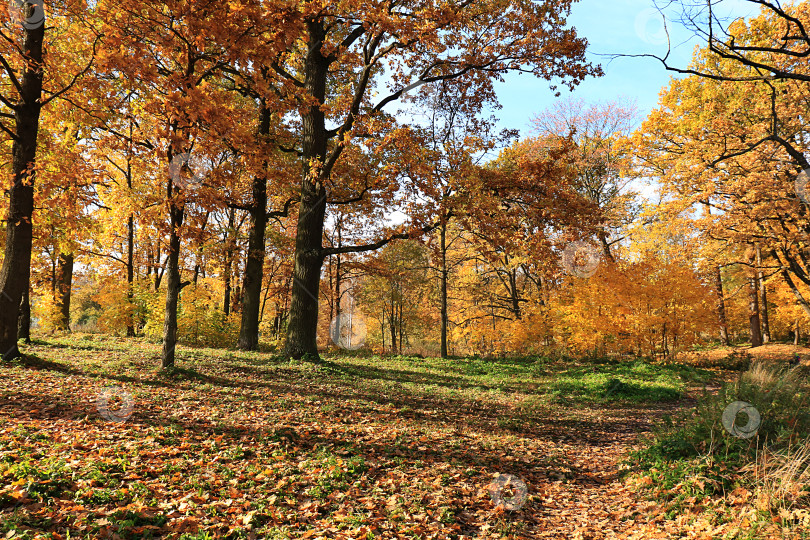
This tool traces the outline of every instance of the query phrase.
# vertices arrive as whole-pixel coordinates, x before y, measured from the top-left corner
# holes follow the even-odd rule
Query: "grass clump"
[[[757,363],[740,374],[735,382],[726,384],[715,394],[704,393],[695,408],[675,418],[665,417],[643,449],[632,454],[625,465],[628,472],[636,472],[635,479],[651,497],[665,504],[673,512],[681,512],[686,505],[708,504],[706,499],[715,499],[712,505],[739,505],[742,499],[752,512],[750,522],[778,523],[787,528],[805,518],[793,512],[810,504],[810,389],[806,370],[800,367],[788,369]],[[745,412],[738,413],[729,431],[727,426],[732,418],[728,413],[726,425],[722,421],[724,411],[736,402],[744,402],[754,407],[759,414],[758,428],[750,434],[735,430],[734,426],[756,427]],[[714,512],[714,518],[720,520],[723,515],[741,515],[739,511],[732,513]]]

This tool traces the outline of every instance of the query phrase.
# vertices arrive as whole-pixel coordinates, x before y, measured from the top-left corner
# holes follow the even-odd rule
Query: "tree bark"
[[[305,90],[316,102],[302,114],[302,150],[303,172],[295,248],[292,289],[285,354],[293,359],[308,356],[318,359],[317,340],[318,300],[321,269],[323,262],[322,236],[326,206],[326,192],[320,170],[324,163],[327,149],[327,135],[324,112],[319,107],[325,100],[329,60],[323,56],[322,49],[325,33],[323,21],[311,21],[307,24],[309,36],[308,51],[304,60]]]
[[[72,285],[74,258],[73,254],[68,254],[60,253],[58,257],[58,263],[54,293],[54,297],[55,305],[58,310],[58,317],[56,323],[56,329],[63,331],[70,332],[70,305]]]
[[[224,287],[223,310],[226,317],[230,314],[231,308],[231,272],[233,264],[234,249],[235,239],[231,237],[235,234],[234,228],[235,220],[235,209],[230,208],[228,218],[228,226],[226,240],[227,249],[225,253],[224,276]]]
[[[610,245],[608,242],[607,235],[604,230],[599,230],[597,234],[600,243],[602,248],[603,254],[607,260],[611,263],[615,264],[615,259],[610,249]]]
[[[770,343],[771,338],[770,333],[767,300],[767,292],[762,267],[762,261],[761,248],[758,244],[756,251],[757,277],[759,295],[759,300],[761,324],[762,335],[764,344]]]
[[[31,342],[30,332],[31,320],[30,297],[30,289],[24,292],[21,303],[18,324],[18,339],[23,339],[26,344],[30,344]]]
[[[795,330],[794,333],[794,345],[799,345],[800,333],[799,319],[800,318],[796,317],[794,325]]]
[[[127,324],[126,333],[127,337],[135,337],[136,333],[133,313],[134,309],[134,277],[135,273],[134,260],[134,217],[130,214],[127,224],[127,260],[126,264],[127,278]]]
[[[264,173],[253,177],[252,186],[253,201],[249,211],[250,215],[250,225],[247,254],[243,284],[243,302],[241,314],[240,334],[238,340],[237,347],[242,350],[255,350],[258,346],[259,326],[261,307],[261,297],[265,256],[265,236],[268,219],[267,214],[267,177]],[[258,136],[263,139],[270,135],[271,113],[263,100],[259,112]]]
[[[167,287],[163,339],[163,347],[161,357],[162,368],[170,368],[175,366],[175,352],[177,340],[177,318],[179,295],[182,287],[179,266],[179,255],[181,243],[179,230],[182,225],[184,214],[184,207],[178,203],[174,193],[173,183],[170,179],[167,183],[167,194],[169,203],[170,227],[169,251],[166,263]]]
[[[126,262],[127,280],[127,324],[126,333],[127,337],[135,337],[136,333],[135,328],[134,313],[134,278],[135,274],[134,253],[135,231],[134,216],[131,212],[127,221],[127,258]],[[133,187],[132,155],[133,127],[133,119],[130,119],[129,128],[129,135],[126,168],[126,176],[127,186],[131,194]]]
[[[752,347],[757,347],[763,345],[760,325],[759,300],[756,275],[756,271],[752,264],[750,264],[748,274],[749,304],[749,328]],[[754,256],[749,259],[749,263],[754,263]]]
[[[441,260],[440,275],[440,298],[441,304],[440,308],[441,355],[442,358],[448,358],[448,297],[448,289],[447,249],[446,236],[447,226],[446,219],[442,219],[440,230],[440,262]]]
[[[34,199],[35,162],[41,105],[43,72],[43,59],[42,50],[45,28],[44,24],[34,28],[25,28],[23,50],[27,63],[22,73],[19,89],[19,99],[13,110],[15,129],[12,151],[11,170],[13,183],[8,192],[8,206],[5,251],[0,277],[0,352],[6,360],[20,356],[17,345],[19,309],[23,298],[30,286],[30,269],[32,245],[32,222]]]
[[[717,299],[717,307],[718,321],[720,332],[721,343],[726,346],[730,345],[726,312],[724,297],[721,269],[717,264],[714,269],[715,287],[715,292]]]
[[[391,337],[392,347],[392,354],[397,354],[397,326],[396,311],[397,313],[395,298],[395,289],[392,284],[392,288],[390,304],[390,313],[389,328]]]

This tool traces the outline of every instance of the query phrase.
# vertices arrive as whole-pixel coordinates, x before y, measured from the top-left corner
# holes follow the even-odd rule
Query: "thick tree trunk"
[[[322,238],[326,204],[326,194],[321,168],[325,159],[327,147],[327,136],[324,114],[319,105],[325,101],[326,85],[329,63],[328,59],[323,56],[322,47],[325,36],[323,21],[310,21],[308,25],[309,39],[307,56],[304,61],[305,90],[316,102],[302,114],[302,148],[303,174],[294,257],[293,278],[285,354],[293,358],[301,358],[307,355],[318,359],[317,340],[318,305],[320,278],[323,256]]]
[[[58,263],[54,293],[54,300],[55,306],[58,310],[58,317],[56,323],[56,328],[61,331],[70,332],[70,305],[74,262],[74,258],[73,254],[68,254],[60,253],[58,259]]]
[[[762,338],[760,326],[759,301],[756,273],[755,268],[749,267],[748,277],[747,275],[749,294],[749,328],[752,347],[757,347],[762,345]],[[749,262],[753,263],[753,256]]]
[[[242,350],[255,350],[258,345],[259,326],[261,307],[261,297],[265,256],[265,236],[268,218],[267,213],[267,179],[266,174],[254,176],[252,183],[252,194],[253,200],[250,209],[250,225],[248,247],[243,285],[243,301],[240,330],[237,347]],[[258,134],[260,138],[264,139],[270,134],[271,113],[263,101],[260,111]]]
[[[440,265],[441,263],[440,272],[440,300],[441,304],[440,309],[441,355],[442,358],[448,358],[448,276],[447,261],[447,250],[446,235],[447,227],[446,220],[443,218],[440,230]]]
[[[240,332],[237,347],[243,350],[256,350],[258,343],[258,339],[264,262],[265,258],[265,234],[267,222],[266,201],[266,179],[254,179],[254,201],[257,206],[251,210],[250,227],[248,243],[248,249],[242,291],[243,305],[242,303]]]
[[[769,343],[771,339],[770,333],[767,300],[767,292],[762,269],[762,259],[760,246],[757,246],[756,251],[757,278],[759,293],[759,303],[760,309],[761,327],[763,339],[763,343]]]
[[[714,270],[715,286],[715,292],[717,300],[717,307],[718,321],[720,332],[721,343],[726,346],[730,345],[726,312],[724,297],[722,278],[721,269],[719,265],[716,265]]]
[[[178,205],[173,195],[173,184],[169,180],[167,192],[169,198],[170,232],[169,251],[166,263],[167,285],[163,339],[163,346],[161,358],[162,368],[175,367],[175,352],[177,340],[177,319],[179,295],[182,287],[179,266],[179,255],[181,243],[179,232],[184,216],[184,208]]]
[[[19,99],[13,110],[15,129],[11,161],[12,185],[8,191],[8,206],[5,250],[2,268],[0,272],[0,353],[3,359],[11,359],[20,355],[17,345],[19,309],[24,295],[30,286],[30,269],[32,245],[32,220],[34,201],[34,191],[35,163],[42,91],[43,70],[42,65],[42,47],[45,29],[44,24],[36,28],[26,28],[23,49],[26,56],[27,64],[21,75]]]
[[[18,324],[18,339],[22,339],[27,344],[31,343],[30,331],[31,323],[30,289],[24,292],[21,303]]]

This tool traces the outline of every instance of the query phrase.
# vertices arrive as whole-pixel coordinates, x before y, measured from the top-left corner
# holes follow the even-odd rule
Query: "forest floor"
[[[0,535],[4,538],[352,538],[689,538],[689,520],[673,520],[657,504],[638,495],[620,473],[620,464],[660,417],[691,405],[699,391],[729,377],[729,372],[638,362],[594,364],[535,359],[494,360],[326,355],[324,364],[281,361],[267,354],[178,347],[176,370],[158,373],[160,345],[151,342],[86,334],[40,340],[25,348],[26,359],[0,365]],[[498,474],[513,475],[526,484],[526,500],[510,499],[518,509],[507,510],[493,502],[493,480]]]

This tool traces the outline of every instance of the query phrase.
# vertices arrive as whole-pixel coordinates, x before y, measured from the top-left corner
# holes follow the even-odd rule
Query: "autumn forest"
[[[0,8],[0,147],[3,181],[0,299],[0,534],[14,538],[810,538],[810,137],[802,126],[810,104],[810,3],[746,0],[751,17],[722,17],[722,1],[680,1],[675,14],[651,8],[663,20],[664,54],[591,54],[588,36],[567,21],[576,0],[450,1],[11,0]],[[619,59],[666,71],[671,77],[649,112],[626,94],[589,101],[574,92],[584,82],[602,79]],[[552,105],[525,109],[526,130],[503,123],[503,82],[518,74]],[[675,27],[696,39],[689,63],[671,55]]]

